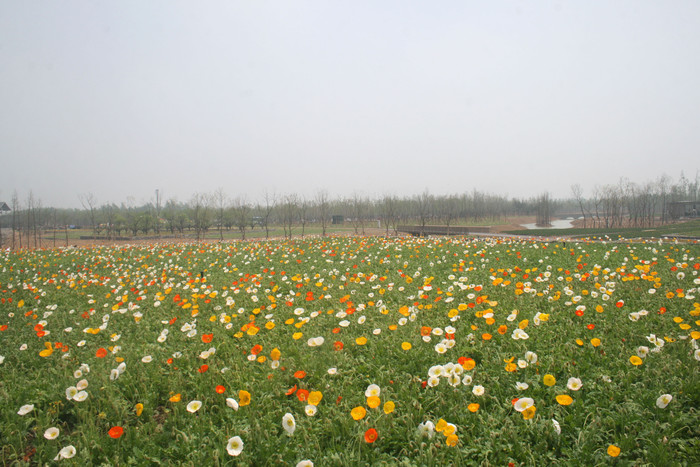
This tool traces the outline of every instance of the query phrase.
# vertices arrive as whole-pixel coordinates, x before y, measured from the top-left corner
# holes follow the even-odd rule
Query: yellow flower
[[[354,420],[361,420],[366,414],[366,409],[363,407],[359,406],[354,408],[351,411],[351,415]]]
[[[436,425],[435,427],[436,431],[441,432],[447,427],[447,423],[444,419],[440,419]]]
[[[171,402],[180,402],[181,398],[181,394],[179,393],[170,397],[169,400]]]
[[[296,340],[300,339],[303,335],[303,333],[299,332],[295,332],[292,337]]]
[[[247,391],[243,390],[239,390],[239,406],[246,406],[250,404],[251,400],[251,394]]]
[[[408,342],[403,342],[401,345],[402,349],[405,351],[407,351],[411,349],[412,348],[412,344]]]
[[[553,386],[556,382],[556,380],[554,376],[550,374],[546,374],[543,378],[543,384],[545,384],[547,386]]]
[[[272,360],[279,360],[281,356],[281,353],[279,349],[277,348],[275,348],[271,351],[270,356]]]
[[[607,451],[608,455],[612,457],[618,457],[621,451],[619,447],[611,444],[610,446],[609,444]]]
[[[310,392],[307,400],[310,405],[317,406],[323,398],[323,394],[319,391],[314,391]]]
[[[580,339],[576,339],[576,341],[575,341],[577,345],[582,346],[584,345],[584,342],[579,338]]]
[[[137,403],[135,406],[135,411],[137,416],[141,416],[144,407],[142,403]]]
[[[524,420],[528,420],[533,419],[537,408],[533,405],[526,409],[522,412]]]
[[[567,406],[573,403],[573,399],[570,396],[566,395],[556,395],[556,400],[560,405]]]
[[[367,342],[367,338],[363,337],[357,337],[355,341],[357,345],[361,345],[361,346],[366,344]]]
[[[377,396],[371,396],[367,398],[367,406],[370,408],[377,408],[380,404],[380,398]]]
[[[480,406],[480,404],[476,403],[472,403],[468,405],[468,410],[473,413],[477,412],[479,410]]]
[[[395,403],[392,401],[388,401],[384,404],[383,408],[383,412],[384,410],[385,414],[389,414],[393,412],[395,408]]]
[[[601,344],[601,340],[598,338],[594,338],[590,341],[592,345],[592,346],[597,347]]]
[[[446,444],[451,447],[456,446],[458,442],[458,436],[453,434],[452,434],[446,438]]]
[[[630,363],[636,366],[638,366],[642,364],[643,362],[641,358],[635,355],[631,357],[630,356],[629,362],[630,360]]]

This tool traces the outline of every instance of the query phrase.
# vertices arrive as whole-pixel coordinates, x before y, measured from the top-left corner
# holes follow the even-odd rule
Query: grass
[[[2,464],[45,464],[71,445],[76,454],[63,462],[82,464],[227,464],[233,459],[226,450],[228,440],[239,435],[245,445],[235,461],[242,465],[295,464],[308,458],[318,465],[469,465],[620,464],[691,465],[700,462],[700,351],[700,306],[697,296],[700,247],[670,242],[549,244],[535,241],[350,237],[335,237],[251,242],[100,247],[3,253],[0,274],[0,438]],[[532,397],[536,409],[530,420],[513,408],[514,398]],[[316,415],[308,416],[302,390],[321,392]],[[430,379],[429,371],[439,366],[461,373],[453,386],[445,375]],[[428,428],[424,437],[418,429],[427,423],[455,426],[454,437]],[[87,384],[85,401],[67,397],[67,389]],[[294,415],[297,429],[290,436],[281,425],[286,413]],[[364,394],[372,383],[381,389],[377,408]],[[366,415],[356,422],[350,414],[355,407],[365,407]],[[662,393],[674,396],[666,408],[656,407]],[[580,391],[566,386],[572,376],[583,381]],[[43,436],[51,426],[61,431],[55,440]],[[564,393],[574,401],[566,407],[555,400]],[[621,448],[616,460],[607,453],[610,444]],[[373,443],[364,440],[370,428],[379,434]],[[546,373],[557,378],[553,387],[543,384]],[[190,401],[202,401],[198,411],[187,411]],[[637,367],[629,359],[638,353],[645,356]],[[112,439],[113,427],[123,427],[123,435]],[[17,413],[26,403],[34,408],[23,416]],[[528,389],[517,390],[516,382],[528,383]],[[513,338],[521,328],[527,339]]]
[[[557,236],[565,236],[581,238],[599,238],[608,237],[613,239],[618,238],[657,238],[666,235],[674,235],[692,237],[700,237],[700,218],[695,220],[687,221],[681,223],[671,224],[656,227],[634,228],[607,228],[585,229],[581,228],[561,229],[534,229],[512,230],[504,233],[516,235],[528,235],[554,237]]]

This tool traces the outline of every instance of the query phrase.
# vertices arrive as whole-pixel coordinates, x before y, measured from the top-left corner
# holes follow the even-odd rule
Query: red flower
[[[295,378],[302,379],[306,376],[306,372],[302,370],[299,370],[295,372],[294,375]]]
[[[336,341],[333,345],[335,350],[338,351],[342,350],[344,348],[344,344],[340,341]]]
[[[298,398],[300,402],[306,402],[308,398],[309,394],[309,391],[305,389],[299,389],[297,392],[297,398]]]
[[[584,315],[584,311],[580,309],[577,309],[575,312],[576,315],[579,316],[579,317]]]
[[[378,437],[378,433],[377,432],[374,428],[370,428],[365,432],[364,437],[365,442],[370,443],[371,443],[375,442]]]
[[[96,357],[99,358],[104,358],[107,354],[107,350],[103,348],[99,348],[96,353]]]
[[[594,324],[588,324],[587,327],[587,329],[592,330],[596,327],[595,326]]]
[[[208,369],[209,368],[207,364],[203,364],[198,370],[199,373],[205,373]]]
[[[116,426],[109,429],[108,434],[111,438],[116,439],[120,438],[123,434],[124,430],[121,426]]]
[[[215,389],[215,391],[219,394],[223,394],[225,391],[225,387],[222,385],[217,385]]]
[[[297,391],[297,387],[296,383],[293,387],[288,390],[286,390],[288,391],[284,394],[288,396],[293,394]]]
[[[205,343],[211,343],[213,339],[213,333],[209,333],[211,334],[203,334],[201,337],[202,341]]]

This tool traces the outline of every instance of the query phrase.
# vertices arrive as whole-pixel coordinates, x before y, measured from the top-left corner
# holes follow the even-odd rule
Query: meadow
[[[111,246],[0,252],[0,439],[2,464],[133,465],[599,465],[697,465],[700,461],[700,352],[699,245],[650,239],[637,242],[573,241],[550,243],[516,239],[336,237],[306,239],[163,245]]]

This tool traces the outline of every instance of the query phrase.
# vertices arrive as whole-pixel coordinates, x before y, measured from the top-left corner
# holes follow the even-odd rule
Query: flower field
[[[653,241],[641,243],[584,242],[548,243],[511,239],[331,237],[289,241],[162,245],[26,251],[0,254],[0,434],[3,463],[123,464],[360,465],[372,464],[455,465],[639,464],[670,465],[700,463],[700,297],[700,245]]]

